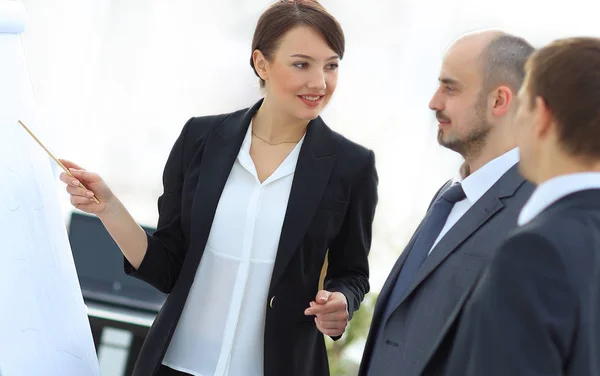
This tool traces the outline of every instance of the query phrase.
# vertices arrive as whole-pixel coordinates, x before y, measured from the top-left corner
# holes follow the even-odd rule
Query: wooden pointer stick
[[[56,158],[52,155],[52,154],[43,144],[29,129],[21,120],[18,121],[23,127],[33,138],[47,153],[68,175],[76,179],[72,173]],[[100,204],[99,200],[94,196],[93,195],[93,199],[96,204]],[[80,181],[79,183],[79,187],[88,190]]]

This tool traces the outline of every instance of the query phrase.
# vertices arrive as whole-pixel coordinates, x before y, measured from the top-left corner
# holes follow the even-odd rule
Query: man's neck
[[[499,145],[494,148],[485,148],[475,155],[464,156],[465,162],[461,169],[461,174],[466,173],[465,177],[473,173],[491,161],[513,149],[517,146],[515,145]]]

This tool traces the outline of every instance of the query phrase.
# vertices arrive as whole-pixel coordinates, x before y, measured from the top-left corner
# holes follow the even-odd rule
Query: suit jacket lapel
[[[385,310],[389,296],[395,284],[401,269],[408,255],[407,250],[411,248],[416,239],[416,236],[418,233],[422,224],[422,221],[417,229],[413,234],[409,242],[405,248],[405,251],[401,254],[393,267],[380,292],[375,306],[372,320],[375,324],[378,320]]]
[[[262,103],[262,99],[244,113],[231,115],[209,134],[205,143],[201,161],[198,172],[198,177],[192,211],[192,230],[202,231],[195,239],[192,249],[199,249],[198,253],[193,251],[189,257],[194,257],[193,261],[183,264],[191,269],[187,274],[182,271],[181,275],[189,275],[193,278],[195,271],[202,256],[205,245],[208,238],[216,210],[222,193],[252,118]]]
[[[298,247],[315,213],[324,193],[335,162],[335,156],[331,143],[331,132],[319,116],[309,123],[304,141],[299,155],[283,225],[270,286],[270,291],[277,284]]]
[[[404,295],[399,305],[453,252],[469,237],[504,207],[502,199],[512,196],[520,186],[524,183],[524,179],[519,175],[517,165],[515,165],[504,174],[496,184],[477,201],[444,236],[432,250],[418,272],[415,279]]]
[[[401,269],[408,256],[409,251],[412,247],[423,224],[423,219],[414,232],[411,238],[396,262],[381,290],[375,306],[372,321],[376,322],[381,318],[380,316],[385,309],[390,294],[396,282]],[[439,189],[430,203],[428,209],[429,210],[440,194],[442,192],[452,183],[448,181]]]
[[[447,318],[442,330],[439,332],[437,337],[433,343],[434,343],[427,357],[422,358],[431,360],[442,343],[447,337],[447,333],[452,329],[452,327],[458,323],[457,319],[461,313],[463,309],[465,304],[474,292],[478,284],[475,283],[465,290],[456,303],[454,308],[451,313]],[[429,362],[427,362],[424,367],[428,366]]]

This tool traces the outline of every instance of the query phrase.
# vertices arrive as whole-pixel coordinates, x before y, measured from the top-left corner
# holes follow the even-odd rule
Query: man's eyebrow
[[[439,78],[439,81],[444,84],[450,85],[454,85],[458,86],[459,84],[460,83],[456,80],[452,78],[446,77],[443,77]]]

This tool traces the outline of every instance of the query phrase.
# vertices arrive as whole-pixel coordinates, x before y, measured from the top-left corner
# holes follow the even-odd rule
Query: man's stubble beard
[[[464,138],[459,138],[448,140],[444,140],[444,135],[442,129],[438,129],[438,143],[442,146],[461,154],[465,158],[469,157],[472,158],[478,156],[485,146],[491,129],[491,125],[486,119],[486,95],[480,94],[475,106],[475,117],[474,121],[476,124]]]

